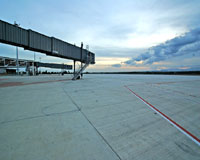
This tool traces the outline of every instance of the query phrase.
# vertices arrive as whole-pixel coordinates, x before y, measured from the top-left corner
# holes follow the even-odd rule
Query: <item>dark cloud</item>
[[[135,65],[137,61],[144,61],[144,64],[151,64],[155,62],[163,61],[170,58],[184,55],[192,53],[199,53],[200,51],[200,28],[199,28],[189,31],[183,35],[167,41],[166,42],[159,45],[153,47],[148,50],[149,51],[142,54],[135,58],[133,58],[125,62],[125,64],[134,65]]]
[[[166,69],[162,69],[159,71],[200,71],[200,65],[186,65],[188,66],[184,65],[182,66],[174,67],[170,67]]]
[[[112,67],[120,68],[121,66],[121,64],[116,64],[112,65]]]

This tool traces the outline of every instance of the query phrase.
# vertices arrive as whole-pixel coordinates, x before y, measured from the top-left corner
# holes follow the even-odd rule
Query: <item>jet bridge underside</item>
[[[89,61],[90,64],[95,64],[95,54],[87,50],[82,48],[63,41],[53,37],[49,37],[40,33],[33,31],[29,29],[27,30],[0,20],[0,42],[3,43],[12,45],[20,47],[23,47],[24,49],[38,52],[43,53],[47,55],[52,56],[69,59],[82,62],[85,63]]]
[[[34,66],[39,67],[56,68],[54,69],[63,69],[72,70],[72,65],[59,64],[51,63],[47,63],[35,62]]]

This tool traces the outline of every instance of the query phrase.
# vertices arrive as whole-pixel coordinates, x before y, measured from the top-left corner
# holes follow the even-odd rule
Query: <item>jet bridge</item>
[[[69,59],[77,61],[84,63],[90,59],[90,64],[95,64],[95,54],[87,50],[69,43],[61,40],[54,37],[50,37],[32,30],[30,29],[27,30],[16,25],[10,24],[1,20],[0,21],[0,42],[3,43],[12,45],[24,48],[24,49],[38,52],[43,53],[47,55],[52,56]]]
[[[26,50],[34,51],[46,54],[46,55],[63,58],[81,62],[86,64],[78,72],[76,72],[81,74],[86,67],[84,67],[90,64],[95,64],[95,54],[85,49],[83,49],[83,45],[80,47],[74,45],[54,37],[50,37],[32,30],[30,29],[26,29],[22,28],[17,25],[14,25],[1,20],[0,21],[0,42],[3,43],[20,47],[24,48]]]

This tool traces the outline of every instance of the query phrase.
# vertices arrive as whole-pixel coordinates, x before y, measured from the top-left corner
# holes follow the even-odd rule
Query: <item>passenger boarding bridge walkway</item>
[[[65,42],[54,37],[50,37],[37,32],[29,29],[24,29],[16,25],[11,24],[4,21],[0,20],[0,42],[3,43],[15,46],[25,48],[23,49],[27,50],[43,53],[49,56],[59,57],[61,58],[70,59],[76,62],[76,61],[87,64],[81,69],[73,79],[77,79],[78,74],[81,74],[86,67],[90,64],[95,64],[95,54],[86,49],[83,49],[83,44],[81,44],[81,47]],[[88,63],[88,57],[90,61]]]

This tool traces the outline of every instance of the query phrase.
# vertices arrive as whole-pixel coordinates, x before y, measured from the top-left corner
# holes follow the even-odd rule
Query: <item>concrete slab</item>
[[[60,114],[48,116],[44,116],[35,118],[29,118],[14,122],[1,125],[0,130],[0,139],[1,143],[0,148],[1,152],[0,155],[0,159],[36,159],[40,160],[47,159],[97,159],[117,159],[117,158],[110,148],[109,148],[88,123],[80,113],[70,112],[71,113]]]
[[[200,146],[195,143],[189,138],[152,110],[138,98],[127,89],[125,85],[149,102],[182,126],[198,138],[200,138],[200,118],[199,114],[200,110],[200,77],[196,76],[138,75],[85,75],[84,80],[72,81],[66,76],[62,76],[50,75],[52,76],[26,77],[0,77],[0,83],[19,82],[24,85],[0,86],[0,159],[96,159],[186,159],[194,159],[198,160],[200,156]]]

